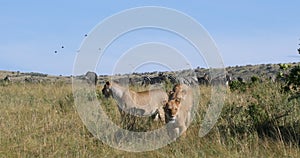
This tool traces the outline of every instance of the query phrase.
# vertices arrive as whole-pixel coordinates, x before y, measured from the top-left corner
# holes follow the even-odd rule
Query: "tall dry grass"
[[[112,148],[93,137],[85,127],[77,114],[73,104],[72,90],[71,85],[60,83],[54,84],[4,84],[0,86],[0,157],[299,157],[299,137],[294,138],[292,133],[299,132],[299,119],[300,115],[299,104],[299,100],[287,101],[289,95],[281,92],[279,85],[267,83],[258,83],[257,85],[249,86],[245,92],[235,91],[228,91],[227,94],[224,108],[216,126],[211,130],[209,134],[202,138],[198,137],[198,131],[206,109],[211,98],[210,93],[211,87],[200,87],[201,93],[200,107],[196,119],[188,129],[186,138],[182,138],[177,141],[157,150],[153,151],[138,153],[133,153],[117,150]],[[116,104],[113,99],[105,100],[99,92],[97,95],[102,102],[104,108],[113,121],[118,124],[120,119]],[[153,129],[161,126],[161,123],[155,123],[146,119],[138,119],[136,126],[133,130],[141,131],[147,128]],[[266,121],[271,119],[290,107],[294,108],[288,115],[277,119],[268,126],[263,126]],[[98,93],[102,87],[98,87]],[[272,132],[268,134],[268,130]]]

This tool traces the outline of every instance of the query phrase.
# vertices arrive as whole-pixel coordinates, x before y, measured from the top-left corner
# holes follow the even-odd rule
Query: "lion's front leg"
[[[158,110],[158,115],[160,120],[164,123],[165,123],[165,112],[163,108],[164,107],[160,107]]]
[[[187,130],[186,126],[183,125],[179,127],[179,133],[182,137],[186,137],[186,128]]]

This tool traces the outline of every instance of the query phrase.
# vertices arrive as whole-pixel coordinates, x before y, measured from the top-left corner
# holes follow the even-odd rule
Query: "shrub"
[[[293,67],[290,71],[289,75],[287,77],[287,81],[286,83],[290,90],[294,90],[298,92],[299,92],[300,80],[300,65],[296,65],[298,66]]]
[[[237,91],[245,92],[246,90],[246,84],[243,82],[236,80],[229,83],[230,90],[234,91],[239,90]]]
[[[251,82],[254,83],[258,82],[260,80],[258,76],[252,76],[251,78]]]

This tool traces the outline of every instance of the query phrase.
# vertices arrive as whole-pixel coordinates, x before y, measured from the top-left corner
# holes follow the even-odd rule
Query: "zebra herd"
[[[228,85],[231,81],[232,83],[232,77],[228,74],[225,76],[218,76],[213,78],[208,74],[204,74],[203,76],[199,77],[194,76],[190,75],[190,76],[166,74],[162,73],[161,73],[156,76],[148,76],[146,75],[134,78],[129,76],[125,76],[117,79],[114,79],[119,83],[127,84],[125,83],[130,84],[136,85],[136,83],[140,83],[140,85],[145,87],[149,85],[151,85],[160,84],[165,82],[169,82],[172,84],[181,83],[189,85]],[[96,73],[94,72],[90,72],[90,71],[85,74],[85,78],[89,84],[94,84],[95,86],[100,79],[103,83],[105,81],[98,78]],[[240,76],[238,80],[244,81]]]

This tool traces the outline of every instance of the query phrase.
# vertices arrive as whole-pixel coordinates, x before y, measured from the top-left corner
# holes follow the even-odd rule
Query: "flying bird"
[[[298,52],[300,55],[300,48],[298,48]]]
[[[54,51],[54,53],[57,53],[57,51]]]

